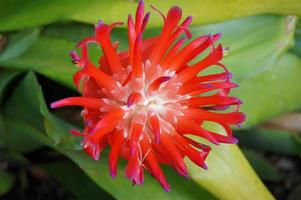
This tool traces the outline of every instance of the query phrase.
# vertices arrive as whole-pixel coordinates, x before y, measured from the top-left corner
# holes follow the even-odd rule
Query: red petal
[[[182,14],[182,12],[180,8],[175,6],[169,9],[162,31],[158,39],[158,41],[152,52],[151,57],[150,55],[150,60],[153,65],[157,64],[163,56],[165,52],[168,48],[169,47],[169,43],[170,35],[177,25],[181,18]]]
[[[110,35],[111,27],[107,25],[100,22],[96,27],[95,32],[96,38],[98,42],[99,42],[101,46],[107,62],[112,73],[117,74],[121,74],[122,72],[121,68],[122,69],[120,61],[110,40]]]
[[[123,139],[123,131],[121,130],[116,130],[113,135],[113,139],[111,147],[111,150],[109,156],[109,164],[110,174],[112,178],[115,178],[117,175],[117,171],[118,159],[119,153]]]
[[[229,124],[233,125],[242,123],[245,119],[245,114],[241,112],[222,113],[215,113],[211,112],[201,109],[194,108],[190,108],[186,110],[185,114],[188,118],[189,117],[202,121],[204,120],[209,121],[219,122],[222,123]]]
[[[194,77],[202,70],[212,65],[219,63],[223,56],[223,50],[221,45],[217,45],[219,46],[215,49],[214,49],[212,53],[211,53],[206,57],[202,60],[190,67],[182,71],[179,75],[179,80],[183,83],[185,83]]]
[[[214,105],[231,105],[235,104],[240,103],[240,100],[234,97],[223,96],[217,95],[211,95],[213,96],[209,96],[197,97],[186,100],[182,102],[191,107],[213,106]]]
[[[100,99],[84,97],[71,97],[67,98],[54,102],[51,104],[51,108],[57,108],[67,106],[81,106],[90,108],[95,109],[100,109],[104,104]]]
[[[143,174],[143,169],[140,165],[139,161],[138,152],[137,152],[129,158],[129,161],[125,170],[125,174],[128,179],[132,180],[133,184],[143,184],[144,179]]]
[[[141,114],[139,113],[135,115],[131,123],[130,132],[130,141],[131,155],[132,155],[136,152],[138,145],[139,138],[142,133],[143,130],[145,125],[146,119],[146,118],[145,114]]]
[[[174,164],[175,168],[179,174],[187,178],[188,178],[188,172],[182,156],[179,152],[176,146],[173,142],[173,140],[171,136],[166,133],[161,133],[161,137],[160,138],[162,146],[164,147],[167,152],[171,157],[171,159],[175,162]]]
[[[165,190],[166,191],[170,191],[170,187],[166,180],[166,179],[163,172],[160,167],[155,155],[152,150],[150,145],[146,140],[142,140],[141,143],[142,150],[144,155],[145,155],[146,162],[148,163],[149,169],[151,173],[159,182]]]

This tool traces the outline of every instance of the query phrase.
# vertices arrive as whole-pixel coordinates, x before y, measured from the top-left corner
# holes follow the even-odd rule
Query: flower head
[[[231,82],[231,74],[220,61],[223,57],[223,47],[215,44],[222,34],[200,36],[184,45],[185,41],[192,37],[188,27],[193,18],[188,17],[180,23],[182,15],[181,9],[175,6],[170,8],[166,16],[159,12],[165,21],[161,33],[155,37],[143,39],[142,35],[149,19],[150,13],[145,14],[143,1],[140,1],[136,12],[135,21],[130,14],[127,21],[129,47],[127,51],[118,52],[118,42],[111,42],[110,35],[112,29],[122,23],[114,23],[109,25],[99,22],[95,27],[95,35],[87,38],[79,43],[78,47],[81,51],[81,57],[74,50],[71,54],[73,61],[80,69],[74,76],[74,83],[82,93],[82,97],[71,97],[52,103],[50,107],[55,108],[66,106],[83,106],[82,114],[85,123],[85,127],[82,133],[75,130],[70,131],[75,135],[83,137],[82,147],[93,159],[98,160],[103,149],[110,146],[109,163],[110,173],[113,178],[117,175],[117,164],[120,156],[128,161],[125,171],[126,176],[135,184],[143,184],[144,168],[157,179],[165,190],[169,191],[170,187],[159,165],[166,164],[172,167],[181,175],[188,178],[188,171],[183,160],[185,156],[197,165],[205,169],[207,168],[205,161],[210,151],[210,147],[192,140],[188,135],[194,135],[205,139],[215,144],[224,143],[236,143],[237,141],[232,135],[230,125],[238,125],[244,121],[245,117],[243,113],[238,112],[240,100],[229,96],[230,89],[238,86]],[[102,47],[103,55],[100,57],[98,67],[88,57],[88,43],[94,43]],[[227,135],[223,135],[207,130],[201,126],[207,120],[221,125],[226,131]],[[221,69],[219,73],[198,75],[212,67]],[[203,57],[198,57],[201,53]]]

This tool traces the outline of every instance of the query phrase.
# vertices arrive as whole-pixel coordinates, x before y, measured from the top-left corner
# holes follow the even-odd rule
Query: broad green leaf
[[[217,197],[220,199],[229,200],[253,199],[260,200],[269,200],[274,198],[266,188],[256,174],[240,150],[237,145],[221,144],[217,146],[213,146],[203,139],[195,138],[195,140],[200,140],[200,142],[211,146],[212,150],[207,159],[208,170],[205,172],[187,159],[187,162],[191,177],[196,183],[210,191]],[[206,124],[207,129],[224,134],[225,131],[218,125],[211,123]]]
[[[71,149],[71,145],[64,146],[66,140],[73,141],[74,145],[78,144],[78,142],[73,140],[74,136],[68,135],[68,131],[69,127],[64,122],[60,123],[52,118],[54,117],[46,110],[46,106],[43,98],[41,89],[35,77],[32,73],[29,73],[20,83],[6,103],[4,113],[4,122],[6,127],[15,134],[19,134],[25,137],[34,139],[43,144],[49,146],[65,155],[77,164],[96,184],[116,198],[119,199],[159,199],[193,199],[202,198],[210,200],[216,199],[203,189],[198,187],[194,182],[186,180],[177,176],[173,171],[168,170],[167,172],[170,183],[173,189],[171,193],[166,193],[156,181],[148,175],[146,174],[146,179],[144,185],[133,187],[130,182],[123,175],[123,168],[120,167],[119,172],[119,176],[113,181],[109,175],[107,164],[106,155],[104,155],[101,161],[95,161],[90,158],[81,150]],[[41,127],[37,125],[38,123],[45,124],[43,122],[51,121],[56,128]],[[31,121],[25,114],[29,115],[26,109],[30,109],[33,114],[35,122]],[[18,112],[14,109],[15,105],[18,105]],[[31,102],[37,102],[34,106]],[[36,115],[37,111],[41,115]],[[61,134],[61,138],[56,137]],[[65,138],[69,136],[70,139]]]
[[[240,131],[236,131],[236,135],[240,141],[240,145],[244,147],[260,150],[274,152],[278,154],[287,155],[294,155],[298,156],[301,155],[301,140],[300,136],[296,133],[291,133],[286,131],[276,130],[265,128],[252,128],[254,129]]]
[[[232,93],[242,99],[243,103],[241,110],[247,114],[247,120],[243,123],[243,127],[249,127],[267,120],[278,115],[301,108],[301,93],[297,88],[301,83],[301,60],[294,55],[288,53],[280,57],[278,61],[272,65],[269,69],[260,73],[241,82],[239,88],[234,90]]]
[[[116,1],[96,0],[83,1],[81,0],[62,0],[42,1],[34,0],[30,1],[22,0],[4,0],[0,2],[0,31],[9,31],[47,24],[54,22],[72,20],[87,23],[94,24],[99,20],[109,23],[120,21],[126,21],[128,13],[134,13],[137,4],[132,1],[114,0]],[[208,0],[199,0],[181,1],[167,0],[163,1],[155,0],[146,0],[147,8],[150,11],[149,3],[155,6],[165,14],[169,8],[175,4],[179,5],[183,10],[184,16],[192,15],[194,18],[194,24],[201,24],[220,21],[237,17],[265,13],[292,14],[297,15],[301,14],[300,0],[290,0],[289,3],[284,0],[266,0],[262,1],[258,0],[254,1],[244,0],[220,0],[216,1]],[[157,26],[163,24],[161,17],[157,14],[153,12],[150,22],[150,26]]]
[[[277,173],[277,168],[270,163],[261,155],[255,151],[250,149],[245,149],[246,148],[242,149],[242,151],[245,156],[252,166],[261,179],[265,180],[266,181],[280,181],[282,178],[278,172]]]
[[[239,81],[257,74],[269,68],[278,57],[282,53],[290,46],[293,40],[293,34],[296,21],[295,17],[288,17],[266,15],[262,16],[247,17],[222,23],[192,28],[192,32],[195,37],[205,34],[221,32],[223,35],[221,42],[225,47],[229,47],[230,51],[226,56],[223,61],[234,74],[234,80]],[[26,52],[17,58],[0,61],[0,64],[5,67],[32,70],[36,71],[50,78],[65,84],[70,87],[74,87],[72,83],[72,75],[77,69],[70,62],[68,52],[75,48],[76,42],[88,36],[93,34],[93,30],[90,26],[76,25],[60,26],[51,27],[45,30],[45,34],[39,38],[35,44]],[[113,41],[118,40],[122,50],[128,45],[126,31],[122,29],[116,29],[113,33],[112,37]],[[155,29],[151,29],[146,32],[146,36],[153,35],[159,31]]]
[[[31,45],[35,42],[38,37],[40,30],[37,28],[32,30],[27,30],[16,33],[11,35],[11,36],[9,39],[8,44],[5,45],[9,46],[0,54],[0,60],[3,60],[12,59],[22,54],[31,47]]]
[[[54,177],[60,182],[71,192],[76,196],[78,200],[93,200],[98,199],[113,200],[114,198],[99,188],[84,172],[73,163],[64,159],[63,161],[58,161],[42,164],[38,166],[47,171],[50,175]]]
[[[72,76],[78,69],[72,65],[69,57],[68,52],[75,47],[75,43],[68,41],[64,39],[60,39],[45,37],[40,37],[32,47],[26,52],[17,58],[9,60],[4,61],[0,61],[0,64],[4,67],[14,68],[26,70],[32,70],[37,71],[42,74],[50,78],[66,84],[66,85],[73,88],[72,80]]]
[[[233,74],[233,80],[240,83],[249,78],[255,76],[271,67],[276,61],[287,49],[293,45],[293,39],[297,18],[290,16],[285,17],[273,16],[256,16],[254,17],[248,17],[237,20],[228,21],[223,23],[197,27],[192,28],[193,33],[201,34],[205,34],[221,32],[223,35],[221,42],[224,47],[228,47],[229,49],[222,61]]]
[[[0,170],[0,196],[4,194],[10,190],[13,185],[14,181],[14,177],[12,176],[8,173],[4,171]]]

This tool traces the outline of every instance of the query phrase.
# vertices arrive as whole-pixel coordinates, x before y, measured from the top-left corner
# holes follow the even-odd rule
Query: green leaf
[[[172,171],[168,170],[167,172],[170,183],[173,189],[171,193],[166,193],[157,182],[147,174],[145,176],[145,182],[143,186],[133,187],[130,182],[123,175],[123,168],[120,166],[119,173],[119,177],[114,180],[111,179],[108,172],[106,156],[104,155],[101,161],[94,161],[81,150],[74,150],[71,148],[72,144],[76,145],[80,144],[72,138],[75,136],[69,135],[67,131],[69,128],[64,122],[58,123],[59,119],[53,120],[54,117],[44,108],[46,108],[41,89],[33,73],[29,73],[20,83],[6,103],[4,108],[4,121],[6,128],[15,134],[19,134],[24,137],[33,139],[58,151],[65,155],[72,160],[100,187],[118,199],[184,199],[193,199],[202,198],[210,200],[216,199],[210,194],[192,182],[179,177]],[[56,128],[40,127],[39,123],[44,124],[43,121],[51,121]],[[33,113],[31,121],[27,115],[28,114],[28,109]],[[17,107],[14,105],[18,105],[18,113],[13,107]],[[65,141],[71,141],[65,146]],[[39,115],[35,114],[41,111]],[[57,137],[61,134],[61,138]]]
[[[73,88],[72,79],[72,75],[78,70],[71,64],[68,52],[75,47],[75,43],[68,41],[64,39],[60,39],[45,37],[40,37],[32,47],[27,51],[23,54],[17,58],[1,61],[0,63],[3,67],[14,68],[25,70],[32,70],[37,71],[42,74],[50,78],[66,84],[66,85]]]
[[[296,133],[291,133],[286,131],[276,130],[265,128],[252,128],[254,129],[240,131],[236,131],[235,135],[238,137],[241,146],[254,149],[273,152],[284,155],[295,155],[297,156],[301,154],[301,140],[300,136]]]
[[[5,45],[9,46],[0,54],[0,61],[3,60],[12,59],[22,54],[29,49],[36,40],[38,37],[40,31],[41,30],[37,28],[32,30],[27,30],[13,34],[11,36],[9,39],[8,44]]]
[[[132,1],[128,1],[118,0],[114,1],[98,0],[83,1],[79,0],[63,0],[41,1],[35,0],[31,1],[21,0],[0,1],[0,16],[1,22],[0,27],[0,31],[8,31],[43,25],[55,22],[72,20],[87,23],[94,24],[100,19],[106,23],[110,23],[118,21],[125,21],[129,13],[133,14],[136,8],[137,4]],[[176,4],[183,8],[184,16],[192,15],[194,18],[194,24],[201,24],[220,21],[241,16],[253,15],[263,13],[292,14],[297,15],[301,15],[301,8],[299,0],[292,0],[288,3],[284,0],[255,1],[241,0],[226,1],[222,0],[215,1],[207,0],[191,0],[189,1],[177,1]],[[169,0],[161,1],[157,0],[153,1],[146,1],[148,11],[150,3],[155,6],[165,14],[169,8],[175,4],[174,0]],[[154,12],[150,21],[150,26],[158,26],[163,23],[161,17]]]
[[[4,171],[0,170],[0,196],[4,194],[10,190],[13,185],[14,181],[14,177],[12,176],[8,173]]]
[[[213,146],[203,139],[195,138],[195,140],[200,140],[200,142],[211,146],[212,150],[207,159],[208,170],[206,172],[188,160],[187,161],[189,170],[192,178],[196,183],[210,191],[217,197],[220,199],[228,200],[253,199],[260,199],[265,200],[274,199],[273,197],[263,184],[242,153],[237,146],[238,145],[221,144],[217,146]],[[225,131],[219,126],[213,123],[205,124],[207,129],[223,134]]]
[[[225,22],[223,23],[197,27],[193,27],[192,31],[195,35],[210,34],[221,32],[223,35],[221,39],[221,43],[224,47],[228,47],[229,49],[222,61],[233,75],[233,80],[240,83],[246,79],[253,77],[270,68],[276,61],[289,47],[293,45],[293,39],[296,22],[296,17],[288,16],[289,17],[264,15],[262,16],[247,17]]]
[[[255,151],[250,149],[242,149],[243,152],[246,157],[256,172],[259,176],[261,178],[266,181],[280,181],[282,178],[278,172],[277,171],[276,167],[275,167],[270,163],[261,155]]]
[[[60,182],[71,192],[76,196],[78,200],[91,200],[100,199],[113,200],[112,196],[111,196],[98,187],[83,171],[70,161],[62,160],[64,161],[58,161],[39,165],[43,169],[47,171],[51,176],[53,176]]]
[[[295,87],[301,84],[301,60],[294,55],[288,53],[283,56],[267,70],[262,72],[256,76],[246,79],[240,83],[240,87],[234,90],[233,94],[243,100],[243,104],[241,110],[246,113],[247,119],[242,126],[246,128],[255,125],[278,115],[301,108],[301,92]]]

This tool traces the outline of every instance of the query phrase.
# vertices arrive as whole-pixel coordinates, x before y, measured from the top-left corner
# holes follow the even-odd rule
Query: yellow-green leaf
[[[0,31],[9,31],[47,24],[54,22],[72,20],[86,23],[95,24],[99,20],[105,21],[106,23],[110,23],[118,21],[125,21],[129,12],[134,13],[137,5],[134,1],[116,0],[112,1],[102,0],[91,0],[87,1],[79,0],[54,0],[48,1],[30,0],[2,0],[0,3]],[[165,13],[172,5],[178,5],[183,8],[184,16],[192,15],[194,18],[194,24],[201,24],[220,21],[241,16],[253,15],[263,13],[292,14],[297,15],[301,15],[301,5],[299,0],[290,0],[289,2],[285,0],[222,0],[188,0],[190,1],[181,0],[177,1],[173,0],[145,0],[148,10],[150,10],[148,5],[152,4]],[[151,18],[150,22],[150,26],[158,26],[162,24],[162,19],[158,14],[154,13]]]

